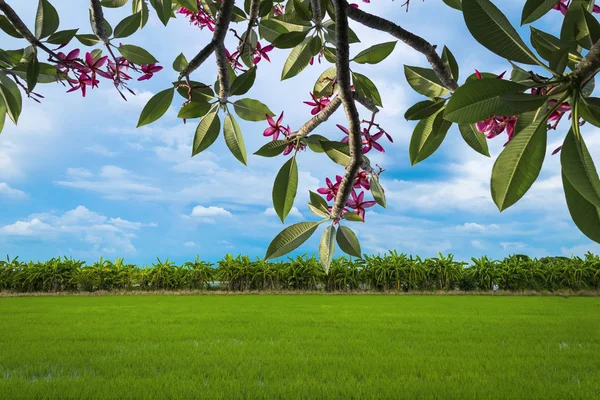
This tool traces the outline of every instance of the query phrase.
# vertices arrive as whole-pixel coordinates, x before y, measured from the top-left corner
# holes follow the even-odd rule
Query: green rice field
[[[220,295],[188,296],[155,295],[151,296],[77,296],[0,298],[0,399],[130,399],[244,398],[307,399],[600,399],[600,297],[439,296],[334,295]]]

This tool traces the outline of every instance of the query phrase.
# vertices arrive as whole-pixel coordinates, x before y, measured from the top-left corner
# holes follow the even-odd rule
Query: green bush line
[[[519,291],[600,290],[600,256],[587,253],[584,258],[548,257],[532,259],[525,255],[512,255],[500,261],[483,257],[467,263],[455,261],[452,255],[424,259],[390,251],[387,255],[366,256],[362,259],[337,258],[333,260],[327,275],[316,258],[304,255],[284,261],[268,262],[258,259],[254,262],[248,257],[227,255],[215,265],[198,259],[178,266],[168,259],[141,267],[125,263],[121,257],[114,262],[102,258],[91,265],[71,258],[58,257],[45,262],[20,262],[17,258],[0,262],[0,291],[21,292],[60,292],[198,290],[255,291],[398,291],[409,292],[498,290],[505,291]]]

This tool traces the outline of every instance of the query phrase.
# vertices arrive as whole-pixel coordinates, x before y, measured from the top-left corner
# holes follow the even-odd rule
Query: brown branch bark
[[[317,114],[304,124],[295,134],[296,138],[300,139],[306,136],[316,129],[319,125],[328,120],[330,116],[334,114],[342,103],[341,96],[336,96]]]
[[[56,60],[59,60],[56,54],[46,46],[40,42],[16,13],[4,0],[0,0],[0,9],[7,18],[12,24],[19,34],[32,45],[41,49],[47,53]]]
[[[311,0],[310,2],[312,11],[313,19],[313,20],[317,25],[318,27],[321,23],[323,18],[323,14],[321,8],[321,1],[319,0]]]
[[[348,17],[370,28],[386,32],[399,39],[412,48],[426,56],[426,58],[444,86],[452,92],[458,88],[456,81],[452,78],[450,70],[444,64],[440,57],[436,52],[436,47],[421,37],[408,31],[388,20],[352,7],[347,8]]]
[[[108,45],[109,41],[107,33],[105,27],[105,21],[102,6],[99,0],[90,0],[90,5],[91,17],[94,28],[95,33],[98,38],[101,39],[104,44]]]
[[[600,40],[594,44],[584,58],[582,59],[573,72],[573,77],[577,80],[579,85],[582,86],[584,85],[597,74],[600,70]]]
[[[333,0],[335,10],[336,38],[336,72],[339,88],[339,95],[344,106],[348,122],[350,158],[351,158],[339,187],[332,211],[332,218],[335,220],[339,219],[349,197],[352,191],[354,180],[358,172],[362,162],[362,149],[359,113],[355,105],[351,87],[349,48],[348,31],[349,33],[348,18],[348,11],[350,8],[345,0]]]
[[[249,44],[249,39],[253,28],[256,24],[258,17],[260,4],[260,0],[251,0],[249,9],[248,23],[243,40],[238,49],[240,57],[243,54]]]
[[[210,42],[203,48],[199,52],[188,64],[186,68],[179,74],[179,80],[190,75],[194,71],[199,68],[206,59],[216,50],[219,44],[223,44],[228,30],[232,15],[235,0],[223,0],[221,8],[218,13],[212,38]]]

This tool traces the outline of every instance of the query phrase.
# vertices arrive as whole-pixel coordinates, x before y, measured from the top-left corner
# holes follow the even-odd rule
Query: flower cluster
[[[215,20],[209,13],[205,11],[203,6],[199,0],[198,1],[198,12],[195,12],[184,7],[180,7],[177,11],[178,14],[182,14],[189,20],[191,24],[196,26],[202,29],[206,27],[211,31],[214,31],[215,27]]]
[[[560,0],[557,5],[552,8],[559,11],[564,15],[566,15],[568,9],[571,3],[571,0]],[[600,6],[594,4],[592,12],[595,13],[600,13]]]
[[[361,134],[363,147],[362,150],[363,154],[368,153],[372,148],[380,152],[385,152],[385,150],[381,144],[377,142],[381,137],[385,135],[388,140],[393,144],[393,140],[391,136],[377,124],[373,120],[369,121],[362,120],[360,125],[365,124],[368,126],[362,128]],[[349,132],[347,128],[343,126],[338,124],[337,127],[344,132],[346,136],[340,141],[345,142],[343,143],[348,143],[349,139]],[[371,131],[372,128],[376,128],[377,132],[373,134]]]
[[[113,61],[107,56],[100,56],[94,57],[93,53],[87,52],[83,60],[79,58],[80,54],[80,49],[75,49],[67,53],[59,52],[55,55],[59,58],[53,61],[56,63],[56,67],[60,74],[65,76],[70,88],[67,92],[81,91],[83,97],[85,98],[88,88],[92,89],[98,87],[100,82],[98,78],[103,78],[111,80],[123,98],[125,98],[120,89],[125,89],[134,94],[127,86],[127,82],[133,78],[127,72],[131,69],[144,74],[137,80],[140,81],[151,79],[153,75],[163,69],[163,67],[152,64],[140,66],[141,70],[134,64],[121,57],[115,57]]]
[[[356,192],[358,191],[355,189],[361,189],[370,190],[370,185],[368,173],[361,170],[356,176],[350,198],[346,201],[346,207],[342,210],[342,214],[347,212],[351,209],[364,220],[365,218],[366,209],[375,206],[377,201],[364,201],[365,191]],[[335,200],[337,196],[341,182],[343,178],[339,174],[336,177],[336,182],[334,183],[328,178],[326,178],[326,187],[317,189],[317,192],[325,196],[327,201]]]
[[[283,155],[289,155],[293,150],[297,148],[297,151],[302,151],[306,149],[306,145],[302,143],[295,143],[296,136],[291,130],[289,125],[284,127],[283,122],[284,111],[282,112],[276,121],[270,116],[271,115],[266,114],[267,121],[269,125],[262,134],[266,137],[272,136],[274,140],[278,140],[280,134],[284,134],[285,138],[289,143],[283,151]]]

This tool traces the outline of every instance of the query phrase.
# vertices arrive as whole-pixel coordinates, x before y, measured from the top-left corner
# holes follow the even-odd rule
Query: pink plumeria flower
[[[280,133],[285,133],[286,129],[281,124],[284,116],[284,112],[282,112],[276,122],[270,115],[266,115],[269,126],[263,133],[263,136],[267,137],[269,136],[273,136],[273,140],[277,140]]]
[[[364,138],[362,142],[363,146],[363,154],[367,153],[373,148],[380,152],[385,152],[384,148],[378,143],[376,141],[380,139],[384,132],[381,131],[374,135],[371,135],[366,127],[363,131],[363,136]]]
[[[239,61],[239,53],[240,52],[236,51],[232,54],[226,49],[226,56],[228,61],[232,67],[233,71],[239,70],[243,68],[243,66]]]
[[[142,81],[151,79],[155,73],[156,73],[162,70],[164,68],[161,66],[157,66],[154,62],[153,64],[143,65],[141,67],[142,71],[144,74],[142,77],[138,78],[138,81]]]
[[[311,115],[315,115],[317,114],[327,106],[330,102],[329,98],[327,96],[319,97],[321,98],[316,98],[313,93],[309,93],[313,101],[304,101],[304,104],[306,104],[312,107],[313,107],[311,111]]]
[[[273,13],[275,17],[283,15],[285,6],[281,4],[277,4],[273,6]]]
[[[254,52],[255,57],[253,59],[253,63],[256,64],[263,58],[270,62],[270,59],[267,53],[273,50],[275,46],[269,45],[264,47],[263,48],[259,41],[256,48]]]
[[[552,112],[548,119],[549,126],[548,128],[552,130],[557,128],[557,126],[565,113],[571,110],[571,106],[565,102],[558,106],[556,110]],[[548,101],[548,107],[552,108],[557,104],[557,100],[553,99]]]
[[[95,60],[93,55],[89,52],[85,55],[85,65],[78,64],[77,67],[78,72],[85,74],[91,74],[91,79],[96,82],[96,74],[109,79],[113,79],[110,75],[100,69],[105,65],[108,59],[108,56],[104,56],[99,58]]]
[[[61,66],[65,68],[73,68],[80,65],[80,64],[75,61],[78,59],[80,53],[80,49],[75,49],[65,55],[63,52],[59,52],[58,51],[57,56],[59,60],[59,66]]]
[[[561,0],[557,5],[552,8],[559,11],[564,15],[566,15],[567,9],[568,9],[567,0]]]
[[[82,96],[86,98],[87,85],[93,88],[98,86],[99,81],[90,77],[85,73],[81,73],[77,80],[70,80],[69,83],[73,87],[67,91],[67,93],[74,92],[81,88]],[[74,83],[77,83],[77,85],[73,86]]]
[[[199,3],[198,11],[197,13],[184,7],[180,7],[176,12],[185,16],[189,19],[190,23],[200,28],[201,30],[206,26],[210,31],[214,31],[215,27],[215,21],[213,17],[205,11],[203,6]]]
[[[337,191],[339,190],[339,186],[342,180],[341,176],[337,175],[336,177],[336,181],[335,185],[329,178],[326,178],[326,187],[321,188],[317,189],[318,194],[326,195],[326,199],[327,201],[331,201],[333,199],[337,196]]]
[[[365,216],[366,209],[374,206],[377,204],[376,201],[364,201],[365,192],[363,191],[357,196],[356,191],[352,190],[351,198],[347,202],[347,206],[355,210],[354,212],[358,215],[364,220]]]
[[[370,190],[370,188],[369,175],[367,171],[362,170],[357,173],[356,178],[355,178],[353,187],[357,189],[363,188],[366,190]]]

